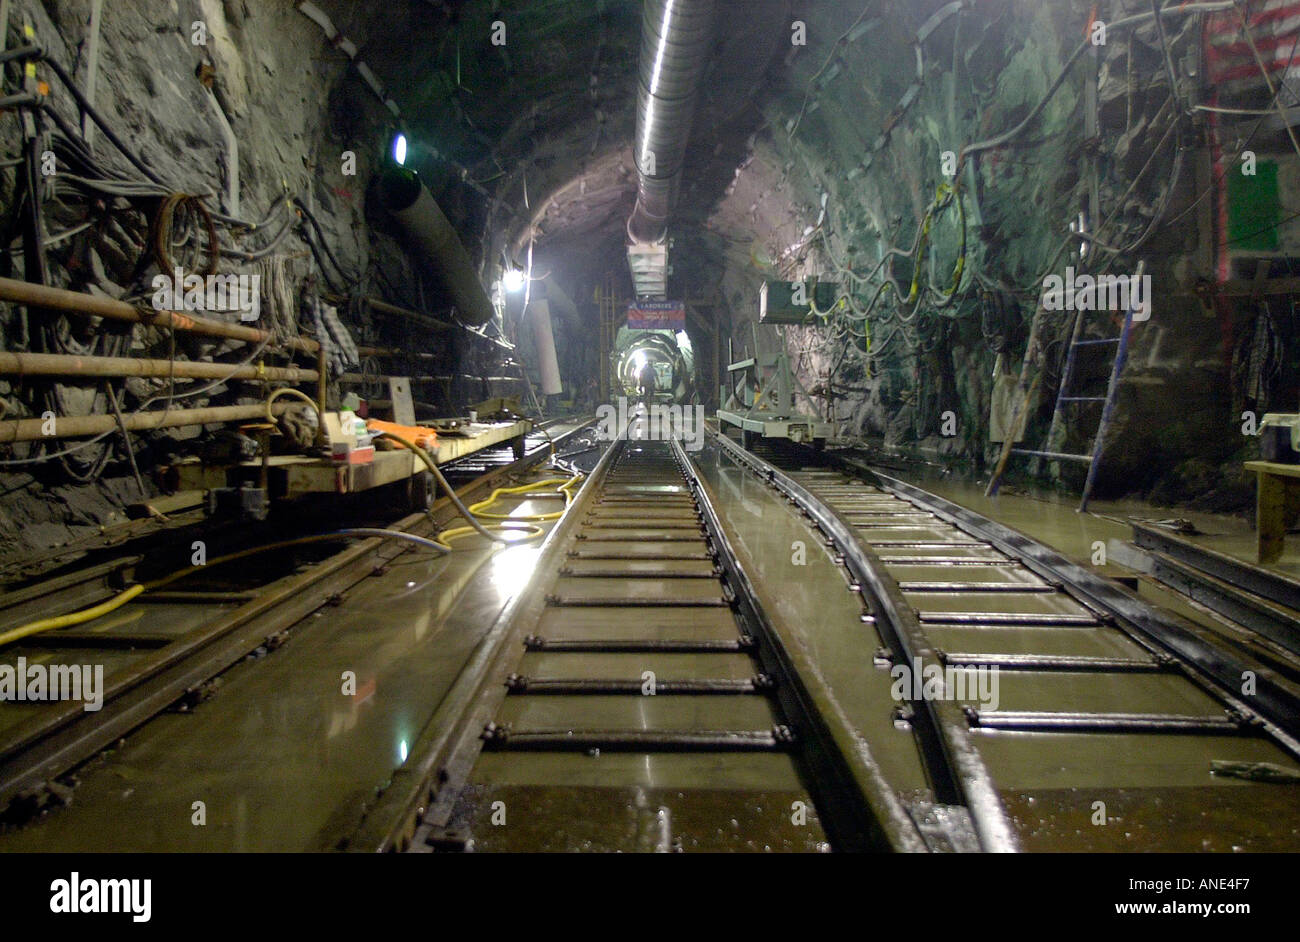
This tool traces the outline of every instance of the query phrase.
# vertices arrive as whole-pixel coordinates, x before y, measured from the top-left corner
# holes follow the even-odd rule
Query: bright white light
[[[515,292],[520,290],[524,287],[525,276],[522,270],[511,268],[505,272],[502,280],[505,290],[509,292]]]
[[[639,375],[646,363],[646,356],[644,351],[635,351],[630,359],[634,375]]]
[[[405,762],[408,756],[408,746],[406,741],[402,740],[399,744],[399,753],[401,762]]]
[[[400,166],[404,166],[407,156],[408,142],[404,134],[398,134],[395,139],[394,143],[393,156],[395,163]]]

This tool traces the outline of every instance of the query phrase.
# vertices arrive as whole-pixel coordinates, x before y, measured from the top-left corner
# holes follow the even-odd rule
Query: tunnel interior
[[[1299,164],[1289,115],[1291,21],[1267,4],[1248,12],[1247,39],[1231,11],[1202,3],[1152,16],[1145,2],[1035,4],[1013,0],[852,4],[759,0],[743,5],[410,0],[378,7],[346,3],[11,3],[6,48],[39,50],[33,79],[21,54],[6,63],[11,143],[0,185],[10,230],[6,276],[146,306],[161,276],[260,275],[260,323],[278,332],[319,329],[300,301],[309,292],[344,339],[331,361],[331,398],[379,396],[383,376],[411,376],[418,418],[450,417],[499,395],[534,413],[592,407],[618,394],[627,309],[640,300],[675,302],[668,328],[690,336],[694,375],[671,391],[713,409],[724,403],[731,363],[784,351],[799,382],[790,410],[829,422],[836,437],[1025,483],[1078,491],[1088,468],[1078,461],[1002,460],[1008,422],[1018,421],[1021,449],[1089,455],[1107,398],[1105,457],[1093,483],[1097,494],[1248,513],[1252,490],[1241,461],[1257,456],[1263,415],[1288,412],[1299,394],[1290,294],[1296,225],[1284,199]],[[59,449],[13,428],[0,530],[23,547],[45,548],[118,512],[136,486],[120,435]],[[239,363],[250,351],[235,339],[67,315],[46,318],[11,296],[4,305],[7,352]],[[109,418],[182,393],[197,407],[253,402],[249,385],[112,374],[103,381],[13,368],[0,382],[9,424],[47,415]],[[1112,390],[1113,349],[1099,342],[1123,328],[1125,310],[1045,311],[1050,278],[1137,275],[1152,288]],[[139,473],[199,453],[216,428],[187,425],[141,432],[132,444]],[[759,321],[765,285],[825,287],[829,304],[782,323]]]
[[[1172,662],[1129,637],[1097,641],[1187,562],[1160,541],[1214,533],[1234,550],[1216,559],[1220,583],[1249,583],[1236,565],[1258,563],[1300,613],[1300,558],[1283,553],[1300,511],[1300,4],[1288,0],[0,0],[0,644],[81,624],[156,592],[187,627],[198,590],[174,587],[175,561],[244,560],[253,542],[278,551],[252,588],[228,571],[194,582],[226,606],[250,604],[311,566],[345,566],[316,543],[363,537],[452,557],[450,539],[490,543],[497,555],[543,546],[485,566],[499,594],[481,602],[485,632],[555,546],[565,512],[586,497],[593,544],[640,532],[654,551],[634,576],[661,576],[655,565],[693,588],[638,589],[632,604],[745,610],[746,571],[718,546],[732,539],[752,556],[755,599],[784,585],[776,564],[829,568],[779,601],[860,626],[882,626],[903,592],[919,601],[904,628],[941,633],[950,649],[924,648],[972,670],[992,656],[973,648],[1036,617],[1052,629],[1079,628],[1096,647],[1001,652],[1023,672],[1157,674]],[[670,629],[720,623],[671,617],[650,623],[661,636],[565,640],[627,654],[738,655],[744,675],[683,682],[688,695],[769,693],[805,652],[763,660],[769,654],[746,632],[674,642]],[[947,779],[917,769],[911,756],[884,771],[907,783],[908,800],[970,806],[970,820],[933,826],[937,845],[1005,849],[1004,822],[963,790],[985,773],[967,765]],[[1300,701],[1294,633],[1300,614],[1276,627],[1276,597],[1234,609],[1268,625],[1224,643]],[[1259,718],[1226,694],[1211,718],[1135,708],[1121,714],[1139,732],[1194,729],[1227,739],[1223,726]],[[599,593],[612,558],[576,541],[559,574],[596,583],[586,596],[533,598],[538,609],[618,607]],[[79,600],[80,616],[27,611],[52,579],[61,591],[101,564],[118,573]],[[900,706],[873,734],[917,728],[921,758],[975,710],[919,719]],[[1231,752],[1227,775],[1297,775],[1275,744]],[[724,747],[786,749],[793,706],[772,693],[775,718]],[[1032,783],[1006,800],[1065,808],[1067,788],[1036,766]],[[1141,703],[1205,704],[1203,688],[1177,687],[1161,674],[1133,698]],[[1179,621],[1181,656],[1222,684],[1235,660],[1185,654],[1203,634]],[[852,661],[846,633],[817,650],[832,686]],[[830,816],[786,848],[824,849],[845,840]],[[400,564],[348,543],[346,564],[388,577]],[[1249,836],[1270,849],[1285,836],[1264,819],[1282,803],[1258,805]],[[952,595],[1015,597],[1004,612],[962,610]],[[666,441],[624,441],[639,416],[663,421]],[[450,601],[413,615],[415,637],[453,617]],[[881,514],[898,518],[853,544],[870,566],[837,543]],[[656,825],[639,804],[629,827],[640,845],[655,844]],[[851,490],[850,509],[826,513],[808,495]],[[763,801],[798,799],[811,776],[802,770]],[[687,479],[691,448],[730,468]],[[413,576],[392,594],[395,609],[437,580]],[[1180,599],[1179,617],[1203,617],[1209,589]],[[1016,562],[1015,577],[990,589],[980,568]],[[419,746],[419,727],[396,734],[398,766]],[[359,713],[333,713],[325,737],[347,736]],[[383,510],[424,515],[396,538]],[[270,632],[239,657],[275,653],[284,637]],[[1116,526],[1136,525],[1144,534],[1115,554]],[[480,576],[455,559],[451,593]],[[546,448],[556,479],[522,465]],[[1174,757],[1175,785],[1207,786]],[[563,674],[531,679],[578,697]],[[509,732],[492,727],[483,742],[507,750]],[[187,710],[207,695],[197,680],[184,691]],[[530,633],[524,644],[540,662],[547,638]],[[1107,753],[1099,751],[1095,781],[1109,788]],[[346,608],[346,592],[301,597]],[[506,494],[518,503],[510,514],[484,510]],[[0,799],[9,800],[0,722]],[[1183,792],[1169,815],[1200,813]],[[42,779],[40,813],[61,793]],[[1143,834],[1160,832],[1162,811],[1142,820]],[[483,635],[452,639],[466,657]],[[601,480],[603,506],[579,482]],[[147,632],[120,646],[164,644]],[[906,568],[951,567],[943,579]]]

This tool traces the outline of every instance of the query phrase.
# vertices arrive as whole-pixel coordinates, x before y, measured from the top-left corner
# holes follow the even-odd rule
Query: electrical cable
[[[1160,0],[1150,0],[1150,5],[1155,26],[1161,48],[1162,58],[1171,95],[1180,105],[1178,110],[1180,118],[1185,113],[1177,94],[1178,87],[1176,73],[1172,60],[1169,41],[1165,33],[1159,4]]]
[[[466,507],[426,450],[402,436],[389,432],[380,432],[373,436],[377,439],[389,439],[406,448],[422,461],[446,494],[459,513],[475,531],[489,540],[500,542],[489,530],[480,524],[470,510]]]
[[[160,271],[170,273],[178,266],[206,277],[217,274],[221,253],[220,244],[214,219],[200,198],[184,193],[171,193],[163,201],[153,219],[153,243],[154,257]],[[172,236],[178,209],[197,214],[202,222],[207,234],[207,265],[200,271],[195,265],[177,266],[171,255],[172,247],[189,242],[188,233],[183,240],[173,240]]]
[[[52,70],[75,100],[82,113],[91,118],[104,134],[107,139],[146,177],[154,183],[162,186],[166,185],[163,180],[150,169],[117,135],[110,125],[92,104],[88,100],[64,68],[54,59],[47,54],[41,56],[40,60]]]
[[[363,537],[373,537],[404,540],[446,556],[450,549],[435,541],[402,531],[380,528],[359,527],[346,529],[275,542],[232,553],[207,561],[204,565],[188,567],[147,583],[135,583],[105,602],[79,611],[29,622],[0,634],[0,648],[32,635],[88,622],[116,610],[141,594],[163,588],[200,571],[207,571],[217,566],[251,556],[295,546]]]
[[[84,623],[116,610],[144,592],[145,585],[135,584],[106,601],[95,606],[60,616],[48,617],[23,624],[0,634],[0,648],[26,637],[45,632]]]

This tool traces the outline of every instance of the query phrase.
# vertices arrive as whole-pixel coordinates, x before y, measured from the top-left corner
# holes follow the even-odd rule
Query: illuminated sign
[[[685,304],[681,301],[643,301],[629,303],[627,314],[627,328],[632,329],[652,329],[681,330],[685,328]]]

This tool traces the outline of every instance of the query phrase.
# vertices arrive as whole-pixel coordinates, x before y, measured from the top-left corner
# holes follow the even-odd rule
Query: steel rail
[[[403,852],[409,847],[420,821],[432,819],[443,825],[450,818],[453,804],[484,745],[482,735],[508,691],[495,678],[508,674],[509,661],[516,654],[510,643],[520,625],[529,624],[526,613],[539,611],[546,603],[535,579],[506,603],[493,623],[475,647],[439,706],[412,742],[407,757],[364,812],[356,827],[334,845],[335,849],[356,852]],[[625,442],[614,441],[578,489],[569,509],[544,537],[533,572],[557,571],[563,564],[565,539],[577,527],[603,484]]]
[[[710,487],[699,474],[679,440],[673,440],[674,451],[692,489],[718,555],[724,578],[734,595],[736,608],[749,636],[759,640],[757,652],[765,670],[775,678],[776,696],[788,721],[793,724],[806,753],[811,753],[819,774],[810,785],[810,794],[835,849],[868,850],[886,846],[897,851],[922,852],[929,849],[920,830],[875,760],[868,744],[853,728],[846,715],[830,695],[807,654],[796,645],[785,643],[766,613],[754,584],[742,565]]]
[[[166,645],[152,650],[105,686],[102,709],[88,713],[79,702],[66,702],[0,733],[0,808],[79,764],[189,694],[279,632],[295,624],[409,549],[378,537],[367,538],[295,576],[288,577],[246,603]],[[459,492],[470,498],[487,493],[505,477],[546,459],[550,443],[542,443],[527,455],[477,478]],[[416,511],[393,524],[391,528],[410,533],[428,529],[429,514]],[[430,510],[444,521],[456,516],[449,500],[443,496]],[[556,438],[563,442],[591,425],[590,420]]]
[[[834,545],[867,602],[878,626],[897,656],[907,663],[931,663],[942,666],[942,661],[926,637],[917,616],[876,554],[856,533],[852,524],[776,467],[711,429],[709,435],[729,457],[762,477],[804,511]],[[973,741],[969,722],[956,702],[924,697],[912,703],[914,728],[921,734],[924,755],[938,798],[950,803],[960,803],[967,808],[982,850],[993,852],[1013,852],[1020,849],[1015,830],[983,758]]]
[[[1145,646],[1167,652],[1188,668],[1187,676],[1218,699],[1250,719],[1254,718],[1289,753],[1300,758],[1300,702],[1261,665],[1244,661],[1210,641],[1195,624],[1175,614],[1154,609],[1119,584],[1098,576],[1052,549],[1012,529],[922,489],[860,464],[845,463],[854,473],[872,475],[882,487],[980,539],[1017,560],[1045,580],[1059,584],[1065,592],[1085,606],[1097,612]],[[1255,694],[1237,696],[1247,673],[1255,675]]]
[[[491,720],[523,680],[507,680],[521,651],[535,650],[542,642],[529,633],[547,602],[547,579],[537,579],[508,602],[469,658],[449,692],[413,744],[409,756],[364,815],[353,833],[338,844],[340,849],[364,852],[404,851],[424,829],[444,828],[480,754],[486,749],[571,750],[576,741],[590,741],[606,750],[643,750],[671,744],[671,748],[713,751],[784,748],[795,752],[808,780],[810,795],[833,847],[842,850],[928,850],[920,829],[871,758],[870,751],[819,687],[806,655],[783,644],[764,614],[754,586],[740,565],[710,491],[678,441],[672,452],[696,503],[743,633],[731,646],[756,655],[764,678],[756,686],[774,693],[791,730],[779,725],[771,732],[700,731],[632,736],[625,731],[514,731],[497,728]],[[627,444],[618,440],[606,451],[564,517],[549,531],[534,569],[537,573],[560,572],[571,541],[587,526],[590,506],[601,496]],[[575,693],[573,681],[546,681],[567,693]],[[704,694],[696,685],[684,684],[679,695]]]

